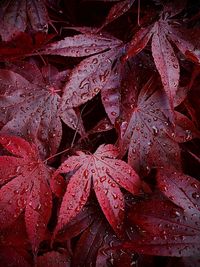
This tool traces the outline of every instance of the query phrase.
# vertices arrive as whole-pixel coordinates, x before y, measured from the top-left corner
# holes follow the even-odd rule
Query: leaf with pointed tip
[[[163,85],[166,92],[169,97],[169,98],[171,102],[176,94],[176,93],[179,82],[180,70],[178,60],[172,47],[166,36],[166,34],[164,31],[166,24],[161,21],[154,24],[155,32],[152,38],[152,53],[157,69],[160,74]]]
[[[119,233],[122,228],[122,224],[124,215],[124,203],[123,196],[120,190],[120,186],[132,193],[135,194],[139,193],[140,181],[139,177],[129,165],[123,161],[116,159],[118,152],[117,148],[112,145],[101,145],[93,155],[88,155],[82,152],[78,152],[78,156],[71,156],[63,163],[55,173],[66,173],[70,171],[77,170],[70,179],[68,186],[61,205],[60,212],[56,229],[55,234],[67,224],[71,219],[77,215],[86,203],[90,192],[92,180],[93,180],[94,188],[98,201],[107,219],[115,231]]]
[[[0,131],[5,134],[13,134],[22,136],[34,142],[38,147],[42,157],[56,153],[56,152],[61,140],[62,131],[62,127],[58,109],[61,98],[58,93],[61,89],[56,87],[53,83],[49,84],[45,82],[42,76],[38,74],[39,70],[36,72],[36,76],[40,78],[37,81],[33,80],[33,84],[19,74],[11,71],[1,69],[0,72],[0,98],[1,100],[0,107],[2,111],[0,117],[1,124],[5,126]],[[62,113],[63,121],[74,130],[79,121],[79,129],[84,129],[74,110],[70,109]],[[83,132],[85,130],[79,130]]]
[[[69,240],[76,236],[77,236],[86,230],[89,226],[95,219],[96,213],[96,207],[89,206],[85,206],[77,215],[76,217],[72,218],[72,220],[67,224],[63,227],[61,231],[59,231],[56,237],[55,242],[59,241],[60,242],[66,242],[66,240]]]
[[[151,37],[154,32],[154,27],[155,26],[151,25],[150,26],[142,28],[135,34],[130,42],[129,44],[128,42],[127,52],[124,58],[125,59],[127,59],[131,57],[132,56],[134,56],[141,52],[147,45]]]
[[[61,112],[67,108],[65,107],[76,107],[81,105],[85,103],[99,93],[99,91],[103,90],[107,83],[115,73],[112,69],[114,62],[121,56],[123,48],[120,46],[107,51],[100,54],[95,55],[85,59],[76,67],[72,71],[69,80],[65,86],[61,106]]]
[[[44,0],[40,1],[36,0],[18,0],[14,1],[5,1],[5,4],[2,4],[1,9],[1,15],[0,22],[2,26],[0,29],[0,35],[4,41],[8,41],[20,34],[21,32],[25,32],[26,29],[30,27],[34,32],[47,32],[49,20],[47,11]]]
[[[114,124],[120,113],[120,104],[121,96],[120,92],[121,72],[121,63],[118,59],[111,71],[111,75],[108,78],[107,82],[104,87],[101,91],[101,97],[102,103],[107,114],[112,124]]]
[[[189,214],[169,201],[161,198],[160,196],[134,205],[129,215],[129,218],[132,224],[136,224],[142,229],[143,233],[139,239],[132,240],[124,244],[124,247],[129,248],[139,253],[151,255],[185,257],[199,254],[200,248],[200,225],[199,214],[193,215]]]
[[[157,180],[159,189],[173,202],[177,205],[181,207],[186,211],[190,213],[195,212],[193,213],[197,212],[196,216],[200,215],[200,182],[194,178],[188,175],[186,175],[180,172],[169,171],[165,170],[159,170],[157,174]]]
[[[103,241],[105,233],[105,223],[102,219],[101,216],[100,218],[96,218],[92,224],[84,231],[79,240],[76,246],[72,260],[72,266],[87,266],[92,263],[93,263],[93,267],[96,260],[96,256],[97,252]]]
[[[199,62],[200,58],[199,52],[198,48],[194,44],[195,42],[191,42],[189,38],[186,37],[191,35],[186,28],[182,29],[172,25],[172,18],[168,17],[163,19],[161,15],[160,19],[153,24],[145,28],[141,28],[133,37],[133,38],[128,45],[127,53],[124,57],[126,60],[130,57],[135,55],[146,47],[146,46],[152,35],[152,40],[151,45],[152,53],[156,67],[159,73],[165,90],[170,100],[170,102],[173,106],[174,99],[179,83],[180,73],[180,69],[179,62],[171,43],[175,44],[180,51],[189,59],[194,59],[193,62]],[[199,33],[196,29],[196,37]],[[192,40],[195,40],[193,36]]]
[[[139,94],[134,90],[131,78],[130,78],[129,85],[127,79],[126,81],[125,102],[122,101],[122,112],[121,117],[124,118],[121,127],[120,147],[123,155],[128,149],[128,163],[137,171],[147,171],[149,168],[161,166],[166,167],[174,164],[176,168],[180,168],[180,153],[178,144],[169,137],[173,132],[173,128],[170,122],[171,115],[171,111],[169,103],[164,91],[160,90],[156,79],[152,78],[145,84]],[[123,130],[123,122],[125,126]]]
[[[81,57],[88,56],[102,52],[115,47],[121,44],[121,41],[116,38],[113,37],[103,36],[99,34],[93,34],[85,33],[83,34],[79,34],[72,37],[67,37],[63,40],[52,43],[48,45],[43,49],[38,51],[40,54],[45,55],[56,55],[72,57]]]
[[[175,25],[168,23],[167,28],[168,26],[168,38],[171,42],[175,44],[176,46],[187,59],[194,62],[195,63],[200,63],[200,55],[199,51],[200,45],[198,41],[199,31],[199,29],[196,29],[193,31],[190,30],[185,27],[179,27]]]
[[[27,233],[31,242],[34,253],[36,253],[40,242],[43,240],[46,229],[51,213],[51,208],[52,202],[51,191],[47,182],[50,180],[50,172],[39,158],[38,153],[35,146],[18,137],[0,136],[0,144],[7,150],[15,156],[0,156],[0,162],[4,162],[4,165],[0,164],[0,173],[2,174],[4,169],[7,174],[0,177],[1,183],[5,183],[0,190],[0,211],[1,209],[0,218],[0,227],[5,228],[12,224],[17,219],[21,213],[25,210],[25,217]],[[9,160],[12,159],[13,168],[9,169]]]
[[[112,246],[118,245],[120,242],[119,240],[104,218],[103,218],[101,213],[96,210],[96,217],[97,218],[93,217],[93,221],[91,225],[83,232],[78,242],[77,242],[72,260],[72,266],[88,266],[89,264],[92,266],[105,266],[102,264],[104,259],[109,261],[109,258],[113,256]],[[103,260],[99,257],[101,261],[100,263],[98,257],[101,251],[104,256]]]
[[[101,27],[101,29],[103,28],[107,25],[115,20],[127,12],[131,7],[135,1],[136,0],[125,0],[121,1],[115,4],[114,5],[110,10],[105,20],[105,21]]]
[[[175,129],[174,134],[172,137],[176,142],[181,143],[187,142],[195,138],[199,138],[200,137],[200,133],[199,131],[191,120],[186,116],[181,113],[176,111],[175,114]]]

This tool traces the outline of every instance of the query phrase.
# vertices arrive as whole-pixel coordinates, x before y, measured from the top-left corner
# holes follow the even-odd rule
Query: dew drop
[[[95,57],[92,61],[93,64],[97,64],[98,63],[98,59],[96,58]]]
[[[192,192],[192,197],[195,199],[199,199],[200,197],[200,195],[198,193],[194,192],[193,194]]]
[[[104,182],[106,180],[106,176],[102,176],[101,178],[100,176],[100,182]]]
[[[156,126],[152,126],[153,134],[156,136],[158,134],[158,130]]]

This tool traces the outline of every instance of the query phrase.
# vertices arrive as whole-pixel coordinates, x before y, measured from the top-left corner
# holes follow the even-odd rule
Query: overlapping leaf
[[[170,122],[171,115],[171,111],[169,103],[164,92],[157,87],[156,80],[150,79],[144,86],[137,96],[137,90],[134,91],[133,86],[129,87],[128,83],[124,92],[126,96],[125,102],[121,104],[125,106],[122,110],[122,118],[124,116],[124,120],[121,124],[121,130],[120,145],[123,155],[128,149],[128,159],[130,164],[138,171],[148,169],[152,167],[175,165],[178,168],[180,168],[180,154],[178,144],[170,137],[173,132],[173,128]]]
[[[113,6],[110,10],[102,26],[101,25],[101,29],[118,18],[127,12],[131,7],[135,1],[136,0],[123,0],[125,1],[120,1]]]
[[[87,56],[101,52],[102,52],[111,48],[113,48],[121,44],[120,40],[116,38],[109,36],[97,34],[93,34],[86,33],[82,34],[79,34],[72,37],[67,37],[63,40],[52,43],[48,45],[40,51],[38,51],[42,54],[56,55],[72,57],[82,57]]]
[[[23,212],[25,212],[26,229],[31,242],[34,253],[36,253],[40,243],[44,238],[46,229],[51,213],[52,202],[51,191],[48,182],[50,179],[50,171],[39,158],[38,153],[35,146],[18,137],[0,136],[0,144],[13,155],[11,156],[0,156],[0,182],[2,186],[0,190],[0,228],[5,228],[12,224],[19,216]]]
[[[86,203],[89,196],[93,180],[93,186],[99,203],[107,219],[115,231],[119,233],[122,228],[124,213],[124,202],[122,193],[119,186],[121,186],[133,194],[137,194],[139,191],[139,187],[140,181],[138,176],[130,166],[123,161],[116,159],[119,151],[112,145],[101,145],[93,155],[88,155],[82,152],[78,152],[78,156],[69,157],[60,167],[55,173],[66,173],[70,171],[76,171],[71,178],[67,187],[60,210],[56,232],[62,228],[66,224],[76,215],[77,215]]]
[[[173,5],[171,5],[171,11],[170,9],[170,4],[167,9],[161,14],[160,19],[153,24],[148,27],[142,28],[134,35],[132,40],[129,45],[126,58],[135,55],[145,48],[147,44],[152,36],[151,48],[152,46],[152,53],[156,67],[159,73],[165,90],[170,99],[170,102],[173,103],[173,99],[176,94],[177,89],[179,84],[180,72],[180,68],[177,56],[176,55],[172,43],[187,57],[190,59],[193,58],[196,63],[200,60],[198,49],[195,44],[199,45],[194,39],[195,34],[192,36],[190,32],[186,29],[181,29],[177,27],[175,21],[173,26],[173,19],[169,18],[169,13],[174,14]],[[196,35],[198,35],[198,31],[196,31]],[[190,57],[187,55],[191,55]]]
[[[52,73],[50,71],[50,82],[45,81],[38,68],[34,65],[25,64],[24,66],[15,67],[15,70],[21,74],[7,70],[0,70],[0,96],[1,100],[0,107],[2,112],[0,116],[2,125],[4,125],[1,132],[8,134],[13,134],[26,137],[30,140],[35,142],[38,146],[42,156],[55,153],[60,143],[62,133],[62,129],[60,117],[62,117],[65,123],[71,128],[75,129],[79,122],[79,130],[81,127],[81,120],[79,120],[74,110],[70,107],[65,113],[59,114],[59,105],[61,98],[58,93],[62,90],[58,86],[62,76],[58,73],[51,77]],[[25,68],[31,72],[24,72],[24,68]]]
[[[180,208],[168,201],[161,198],[155,198],[150,200],[139,203],[133,208],[130,214],[130,219],[133,223],[137,225],[144,231],[142,236],[138,239],[132,241],[125,244],[125,246],[135,251],[143,254],[167,256],[186,257],[194,255],[199,255],[200,247],[200,232],[199,227],[200,219],[199,214],[192,216]],[[186,194],[188,189],[185,189]]]
[[[48,27],[49,19],[47,11],[45,4],[45,0],[40,1],[36,0],[18,0],[14,1],[8,0],[10,1],[5,1],[1,3],[0,12],[1,17],[0,18],[0,25],[1,23],[0,34],[4,41],[8,41],[20,34],[21,32],[25,32],[25,30],[29,27],[32,31],[37,32],[41,31],[46,32],[48,31]]]
[[[44,49],[38,52],[42,54],[69,56],[77,57],[90,56],[90,57],[83,60],[73,69],[68,82],[65,86],[61,106],[61,108],[64,113],[70,107],[76,107],[85,103],[96,95],[101,91],[103,105],[112,123],[114,123],[115,119],[119,116],[119,105],[120,97],[119,90],[121,66],[119,60],[123,53],[123,43],[118,39],[105,34],[104,35],[96,34],[80,34],[72,37],[66,37],[65,39],[49,45]],[[63,119],[65,121],[64,116]]]
[[[182,174],[184,173],[174,171],[166,170],[165,171],[161,170],[160,170],[157,175],[158,186],[163,193],[173,202],[177,205],[183,208],[185,212],[189,212],[191,214],[191,218],[195,217],[199,218],[199,224],[200,222],[200,182],[194,178],[188,175]]]

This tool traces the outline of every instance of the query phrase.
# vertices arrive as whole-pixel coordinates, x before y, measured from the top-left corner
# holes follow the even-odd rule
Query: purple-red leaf
[[[137,91],[131,81],[126,81],[126,87],[124,90],[125,98],[125,102],[122,101],[122,111],[121,116],[123,120],[121,127],[120,147],[123,155],[128,149],[128,158],[129,162],[137,171],[142,170],[147,170],[152,167],[175,165],[178,168],[180,168],[180,154],[178,144],[169,137],[173,132],[173,128],[170,122],[171,114],[170,106],[165,94],[158,86],[157,81],[152,77],[144,86],[138,96]],[[129,97],[126,97],[128,93]]]
[[[179,172],[163,170],[159,170],[158,174],[157,175],[158,186],[161,191],[173,202],[177,205],[181,207],[186,211],[190,213],[195,213],[190,216],[200,216],[200,182],[194,178],[188,175]]]
[[[19,0],[13,1],[9,0],[4,2],[0,8],[0,12],[1,16],[0,19],[0,23],[2,26],[0,29],[0,35],[4,41],[8,41],[20,34],[21,32],[25,32],[28,26],[32,31],[37,32],[48,32],[48,27],[49,19],[47,11],[44,0],[39,1],[37,0]]]
[[[105,20],[105,21],[101,27],[101,29],[118,18],[127,12],[131,7],[135,1],[136,0],[124,0],[122,1],[117,2],[119,3],[114,4],[114,5],[110,10]]]
[[[18,137],[0,136],[0,144],[11,153],[15,155],[10,157],[4,156],[0,156],[0,162],[5,165],[0,164],[0,174],[3,174],[3,170],[5,170],[6,176],[2,175],[0,178],[2,186],[0,190],[0,224],[1,228],[7,227],[15,221],[24,210],[25,212],[25,217],[27,233],[31,242],[34,253],[36,252],[40,243],[43,239],[45,234],[47,224],[49,220],[51,213],[52,198],[50,189],[48,183],[50,179],[50,172],[44,164],[39,158],[38,153],[35,146]],[[9,160],[12,159],[13,168],[9,168]]]
[[[140,238],[129,242],[125,243],[124,247],[129,248],[139,253],[151,255],[170,256],[181,257],[185,257],[194,255],[198,255],[200,250],[200,232],[199,227],[200,223],[199,214],[192,216],[178,207],[172,203],[161,198],[157,198],[149,200],[136,204],[131,211],[130,216],[130,221],[134,224],[138,225],[143,232]]]
[[[122,52],[122,48],[119,46],[108,51],[90,57],[83,60],[78,66],[73,69],[71,74],[69,80],[65,86],[61,105],[61,113],[64,112],[67,108],[80,106],[80,105],[85,103],[96,95],[102,90],[108,90],[109,88],[107,83],[113,79],[112,77],[117,75],[118,73],[113,70],[113,65],[116,60],[118,60]],[[111,117],[116,118],[117,112],[113,113],[109,109],[108,114],[111,114]],[[115,102],[119,96],[115,92],[116,98]],[[112,102],[112,96],[111,99],[107,100]],[[117,81],[114,83],[117,84]]]
[[[67,37],[63,40],[47,45],[43,50],[39,51],[40,54],[58,55],[62,56],[75,57],[81,57],[99,53],[104,51],[105,50],[115,47],[121,44],[120,40],[116,39],[117,38],[104,36],[97,34],[79,34],[72,37]]]
[[[166,36],[166,34],[164,31],[166,25],[165,21],[159,21],[154,25],[155,31],[155,32],[152,38],[152,53],[156,66],[161,77],[162,82],[165,90],[170,99],[171,103],[173,103],[173,99],[176,93],[179,82],[180,69],[178,60],[172,47]]]
[[[66,173],[70,171],[76,171],[74,175],[70,178],[64,198],[61,206],[56,233],[76,215],[78,214],[85,204],[89,196],[92,179],[95,192],[100,205],[108,221],[116,232],[120,232],[122,225],[124,214],[124,203],[123,196],[120,190],[119,185],[134,194],[140,193],[139,192],[140,181],[138,176],[130,166],[123,161],[117,160],[118,150],[112,145],[101,145],[93,155],[88,155],[82,152],[78,152],[78,156],[69,157],[60,167],[55,174],[60,173]]]
[[[0,96],[1,102],[0,107],[2,111],[0,117],[1,124],[4,125],[1,132],[7,134],[13,134],[23,136],[29,140],[34,141],[37,145],[42,156],[44,157],[47,155],[56,153],[56,152],[61,140],[62,128],[59,110],[59,106],[61,99],[60,95],[58,94],[61,89],[54,82],[50,80],[50,83],[44,80],[39,70],[34,66],[27,64],[23,66],[33,70],[32,75],[35,74],[36,80],[29,75],[23,75],[32,81],[31,82],[15,72],[6,70],[0,70]],[[62,111],[62,119],[68,126],[75,129],[78,124],[80,132],[84,132],[82,124],[72,107],[66,111]],[[15,67],[16,71],[22,73],[24,72]],[[56,81],[59,85],[59,80],[56,76],[52,76],[57,79]]]

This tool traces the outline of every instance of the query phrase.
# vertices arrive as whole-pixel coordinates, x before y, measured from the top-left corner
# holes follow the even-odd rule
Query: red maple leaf
[[[119,106],[120,96],[119,92],[121,67],[120,58],[124,52],[124,46],[122,41],[107,34],[84,33],[71,37],[67,37],[63,40],[48,45],[43,49],[37,52],[41,54],[57,55],[75,57],[81,57],[85,56],[89,57],[80,62],[72,71],[68,81],[65,86],[61,104],[62,111],[65,112],[70,107],[77,107],[85,103],[89,100],[93,98],[101,91],[102,102],[110,120],[113,124],[115,120],[119,115]]]
[[[41,154],[44,158],[47,155],[56,153],[58,147],[60,143],[62,132],[61,118],[70,127],[74,129],[78,126],[82,133],[84,130],[80,120],[73,109],[69,108],[64,112],[59,112],[59,106],[61,99],[59,93],[61,90],[60,81],[63,77],[63,73],[59,73],[49,67],[48,71],[43,68],[43,76],[42,74],[36,65],[25,63],[20,65],[13,67],[18,73],[4,69],[0,70],[0,97],[1,101],[0,106],[2,111],[0,116],[1,120],[1,125],[4,125],[0,132],[7,134],[13,134],[24,137],[29,140],[37,144]],[[50,78],[50,81],[44,79],[46,74],[44,72],[47,72]]]
[[[110,23],[112,22],[127,12],[131,7],[135,1],[136,0],[123,0],[125,1],[121,1],[113,5],[113,6],[110,10],[103,24],[100,29],[104,28],[106,26]]]
[[[8,0],[10,1],[5,1],[1,4],[0,11],[1,16],[0,19],[0,23],[2,27],[0,29],[0,35],[4,41],[8,41],[20,34],[21,32],[25,32],[26,29],[29,28],[29,31],[38,32],[47,32],[48,30],[49,19],[48,14],[45,3],[45,0],[40,1],[36,0],[18,0],[14,1]]]
[[[0,228],[2,229],[7,227],[13,223],[19,216],[23,212],[25,212],[26,229],[32,245],[33,252],[36,253],[40,242],[43,240],[48,222],[51,214],[52,200],[51,191],[48,182],[50,179],[51,172],[39,158],[37,150],[35,146],[18,137],[10,136],[0,136],[0,144],[14,156],[0,156],[0,182],[2,186],[0,190]]]
[[[157,180],[159,189],[173,202],[177,205],[183,208],[185,212],[187,212],[191,215],[191,219],[193,216],[195,220],[197,216],[200,220],[200,182],[194,178],[181,172],[175,171],[169,169],[167,170],[159,170],[157,174]]]
[[[171,108],[164,92],[158,88],[157,80],[151,78],[144,86],[138,95],[137,90],[133,90],[133,85],[129,86],[126,79],[126,87],[124,90],[125,97],[125,102],[122,101],[122,110],[121,117],[124,118],[121,123],[121,135],[119,141],[122,153],[123,155],[128,149],[128,161],[137,171],[142,170],[147,170],[153,166],[155,167],[162,166],[167,166],[174,164],[176,168],[180,168],[180,154],[178,145],[171,137],[172,133],[174,133],[173,125],[170,121],[171,115]]]
[[[151,38],[152,38],[151,45],[152,53],[156,67],[159,73],[165,90],[170,99],[170,102],[173,103],[179,83],[180,73],[180,68],[177,56],[176,55],[173,46],[174,45],[184,54],[186,58],[191,59],[195,62],[200,62],[200,57],[198,48],[198,44],[195,39],[198,35],[198,29],[192,35],[190,31],[182,26],[180,27],[178,22],[172,17],[183,9],[182,2],[181,7],[175,6],[171,4],[164,5],[163,11],[161,12],[159,20],[149,26],[141,28],[139,31],[137,31],[128,45],[126,59],[137,54],[145,48]]]
[[[119,233],[122,228],[122,224],[124,216],[124,202],[122,193],[119,186],[124,188],[134,194],[138,194],[139,192],[140,181],[138,176],[132,168],[128,164],[123,161],[116,159],[119,150],[112,145],[101,145],[93,155],[88,155],[80,151],[76,153],[79,155],[69,157],[58,169],[55,174],[62,173],[66,173],[70,171],[75,171],[70,180],[67,187],[66,194],[64,195],[60,210],[57,227],[56,228],[56,233],[76,215],[77,215],[86,203],[93,183],[94,190],[99,203],[107,219],[115,231]]]
[[[130,242],[125,243],[124,247],[129,248],[135,251],[143,254],[156,255],[181,257],[186,257],[194,255],[199,255],[200,247],[200,219],[199,221],[200,212],[192,214],[178,207],[171,202],[161,197],[152,197],[152,199],[136,204],[132,209],[129,215],[130,221],[138,226],[142,229],[141,236]],[[187,195],[187,188],[185,188],[185,195]]]

